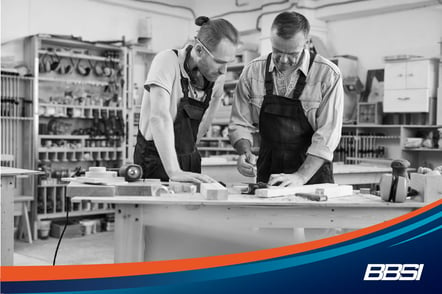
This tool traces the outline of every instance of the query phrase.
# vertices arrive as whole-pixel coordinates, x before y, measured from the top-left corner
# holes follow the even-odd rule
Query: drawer
[[[383,106],[384,112],[429,112],[429,89],[407,89],[405,90],[384,90],[384,104]]]

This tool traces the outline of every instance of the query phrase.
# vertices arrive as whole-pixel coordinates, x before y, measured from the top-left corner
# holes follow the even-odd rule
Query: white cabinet
[[[385,72],[384,112],[395,112],[399,113],[418,112],[429,113],[432,109],[431,98],[436,97],[437,79],[438,74],[437,69],[438,59],[415,59],[417,60],[395,61],[387,62],[385,68]]]

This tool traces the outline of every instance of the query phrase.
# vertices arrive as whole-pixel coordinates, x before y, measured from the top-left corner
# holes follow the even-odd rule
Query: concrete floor
[[[56,265],[92,264],[106,264],[114,262],[114,251],[113,247],[114,241],[114,236],[113,232],[100,232],[95,234],[74,238],[63,238],[57,254]],[[14,247],[14,266],[41,265],[52,265],[58,239],[50,237],[45,240],[36,240],[31,244],[19,240],[15,240]]]

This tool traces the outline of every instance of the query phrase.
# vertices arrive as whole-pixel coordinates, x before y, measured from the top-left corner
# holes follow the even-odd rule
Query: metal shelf
[[[102,87],[106,86],[110,83],[106,82],[96,81],[78,80],[66,79],[47,77],[39,77],[38,80],[44,82],[49,82],[66,83],[82,85],[89,85],[93,86]]]

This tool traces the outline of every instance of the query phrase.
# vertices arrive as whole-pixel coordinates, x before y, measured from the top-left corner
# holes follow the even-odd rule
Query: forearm
[[[304,184],[308,182],[319,169],[326,161],[325,159],[318,157],[310,155],[307,155],[307,157],[303,164],[301,166],[295,173],[296,174],[304,180]]]
[[[161,117],[155,116],[151,118],[152,130],[152,134],[154,142],[159,154],[162,163],[165,170],[168,175],[170,175],[180,169],[175,148],[174,137],[173,120],[169,117]]]

